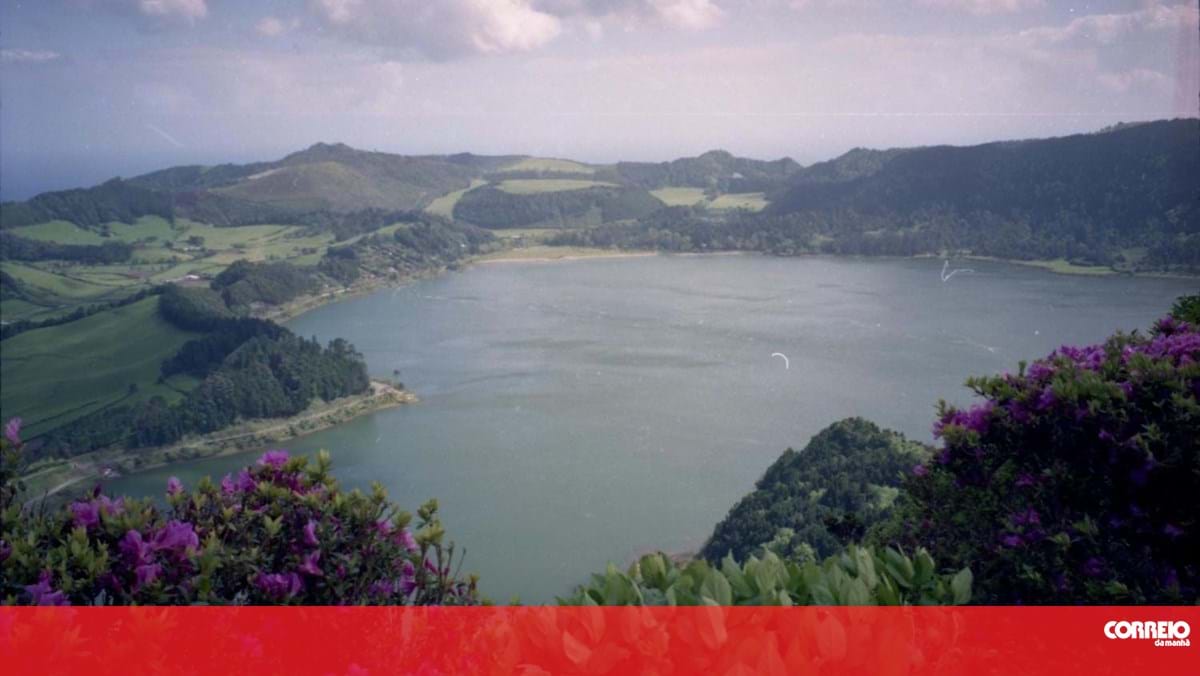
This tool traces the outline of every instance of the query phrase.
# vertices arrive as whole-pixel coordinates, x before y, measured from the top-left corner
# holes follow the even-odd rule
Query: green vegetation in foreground
[[[596,172],[594,168],[584,164],[569,160],[550,158],[524,158],[516,162],[505,166],[497,171],[502,172],[527,172],[589,174]]]
[[[715,567],[700,559],[681,565],[660,552],[644,556],[624,573],[612,565],[559,603],[567,605],[658,606],[720,605],[725,606],[858,605],[960,605],[971,601],[972,573],[967,567],[956,572],[940,572],[927,551],[921,549],[911,558],[892,548],[860,547],[852,544],[821,562],[786,560],[769,551],[761,558],[749,556],[742,565],[728,555]]]
[[[161,364],[198,333],[177,328],[158,315],[159,297],[149,297],[125,307],[99,313],[68,324],[29,331],[0,342],[0,374],[4,385],[0,390],[0,416],[24,418],[28,435],[37,435],[118,403],[131,404],[157,396],[173,402],[197,381],[181,375],[158,385]]]
[[[452,218],[454,207],[462,196],[468,191],[486,184],[486,181],[479,179],[472,179],[470,185],[466,188],[454,191],[436,198],[425,207],[425,211],[447,218]]]
[[[595,187],[617,187],[616,184],[607,182],[575,179],[507,179],[500,182],[497,187],[501,190],[511,194],[524,195],[548,192],[556,192],[577,190]]]

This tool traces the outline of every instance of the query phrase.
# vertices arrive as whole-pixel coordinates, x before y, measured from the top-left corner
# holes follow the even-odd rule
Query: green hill
[[[0,342],[0,418],[23,417],[29,436],[37,435],[118,403],[133,403],[158,395],[173,401],[180,396],[176,388],[185,389],[195,383],[184,377],[176,377],[168,384],[157,384],[161,363],[198,334],[177,328],[158,315],[159,297],[151,296],[127,306],[98,313],[68,324],[28,331]]]
[[[858,417],[837,422],[815,435],[800,453],[788,448],[755,485],[755,490],[738,502],[718,525],[699,555],[715,564],[731,552],[739,561],[767,546],[781,555],[794,555],[809,546],[818,559],[835,553],[844,543],[858,538],[885,514],[898,493],[903,475],[928,455],[924,446]]]

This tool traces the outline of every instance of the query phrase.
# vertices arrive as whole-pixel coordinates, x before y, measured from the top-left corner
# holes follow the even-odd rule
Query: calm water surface
[[[698,548],[715,524],[785,448],[803,446],[811,435],[839,418],[860,415],[927,442],[937,399],[969,403],[965,377],[1015,369],[1018,361],[1043,355],[1063,343],[1096,341],[1119,329],[1146,327],[1182,293],[1195,291],[1195,281],[1061,276],[1021,266],[982,262],[943,284],[940,260],[783,259],[754,256],[662,257],[487,265],[320,308],[288,324],[298,335],[349,339],[365,354],[372,374],[391,378],[394,368],[422,402],[372,415],[287,444],[295,453],[330,449],[342,484],[364,487],[378,480],[402,506],[413,509],[426,498],[438,496],[449,534],[468,551],[465,569],[480,572],[484,591],[501,603],[517,593],[524,602],[548,602],[612,560],[621,565],[647,550],[683,551]],[[172,473],[189,483],[206,474],[220,476],[253,460],[251,454],[211,459],[121,478],[109,489],[138,495],[159,494]]]

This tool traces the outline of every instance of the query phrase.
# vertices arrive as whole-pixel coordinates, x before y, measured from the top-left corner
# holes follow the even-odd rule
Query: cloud
[[[530,51],[545,45],[562,33],[562,23],[558,16],[535,9],[528,0],[349,0],[311,0],[311,8],[325,28],[342,38],[377,46],[399,54],[414,54],[439,59],[470,54],[495,54]]]
[[[1124,71],[1098,74],[1096,79],[1102,86],[1116,93],[1125,93],[1135,88],[1142,87],[1148,87],[1160,93],[1168,91],[1172,84],[1172,79],[1157,70],[1139,68]]]
[[[1135,32],[1196,27],[1200,16],[1195,6],[1184,5],[1170,6],[1152,5],[1144,9],[1130,13],[1089,15],[1077,18],[1062,26],[1042,26],[1021,31],[1020,36],[1034,41],[1055,44],[1071,42],[1089,42],[1103,44],[1111,44]]]
[[[919,4],[939,8],[960,10],[979,15],[987,15],[1013,13],[1036,8],[1043,6],[1045,0],[917,0]]]
[[[9,49],[4,49],[0,51],[0,62],[5,63],[24,63],[39,64],[57,60],[61,58],[61,54],[57,52],[49,50]]]
[[[148,17],[178,18],[188,21],[205,18],[208,12],[206,0],[136,0],[137,10]]]
[[[266,37],[274,38],[296,29],[299,25],[299,20],[294,18],[286,21],[273,16],[265,16],[255,24],[256,32]]]
[[[725,13],[710,0],[650,0],[650,6],[664,22],[670,26],[691,30],[703,30],[712,27],[717,24]]]

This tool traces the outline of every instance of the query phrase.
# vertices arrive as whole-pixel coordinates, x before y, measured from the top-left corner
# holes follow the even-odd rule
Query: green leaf
[[[701,585],[699,592],[702,596],[715,600],[720,605],[732,605],[733,597],[731,586],[725,577],[719,571],[711,570]]]
[[[868,589],[874,589],[878,583],[878,577],[875,570],[873,558],[868,549],[861,547],[853,547],[852,549],[859,579],[863,581]]]
[[[950,584],[953,595],[953,603],[957,605],[965,604],[969,602],[971,598],[971,590],[973,579],[973,575],[969,568],[964,568],[955,575]]]

